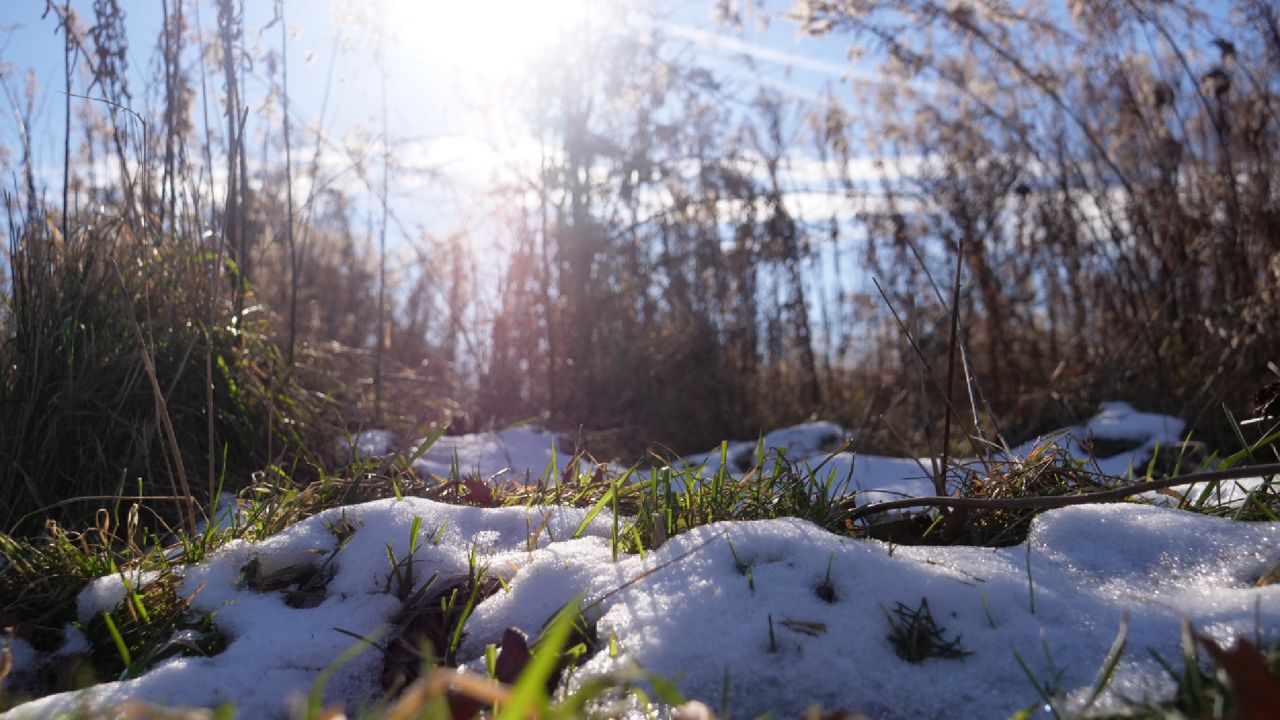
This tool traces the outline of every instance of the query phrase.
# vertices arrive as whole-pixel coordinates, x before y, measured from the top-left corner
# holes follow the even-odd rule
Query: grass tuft
[[[959,659],[973,654],[960,647],[960,636],[950,639],[945,638],[945,629],[937,623],[930,609],[926,598],[922,598],[915,610],[899,601],[891,613],[885,609],[885,615],[890,627],[890,633],[887,637],[893,646],[895,652],[901,659],[917,665],[930,657],[949,659]]]

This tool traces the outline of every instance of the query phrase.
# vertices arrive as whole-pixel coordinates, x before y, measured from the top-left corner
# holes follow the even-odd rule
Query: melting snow
[[[218,656],[169,658],[138,678],[43,698],[15,708],[5,718],[46,718],[84,708],[100,715],[128,700],[207,706],[234,700],[241,717],[283,717],[289,696],[306,693],[324,668],[362,636],[379,633],[401,605],[389,588],[388,546],[397,559],[407,556],[415,517],[420,521],[414,577],[465,575],[473,548],[490,572],[506,580],[505,589],[480,603],[468,621],[459,659],[480,670],[486,644],[498,643],[506,627],[518,627],[532,637],[558,608],[580,594],[598,602],[600,638],[616,637],[616,657],[604,648],[575,673],[576,679],[636,664],[673,680],[686,695],[739,718],[767,711],[794,717],[812,704],[882,717],[1006,717],[1038,699],[1017,658],[1042,682],[1054,682],[1077,705],[1084,700],[1126,612],[1129,648],[1102,703],[1119,708],[1125,699],[1167,696],[1173,687],[1151,652],[1176,663],[1181,619],[1221,641],[1240,635],[1280,642],[1280,585],[1256,587],[1258,577],[1280,554],[1280,523],[1240,523],[1171,509],[1133,504],[1071,507],[1043,513],[1035,522],[1027,544],[1008,548],[904,547],[837,536],[798,519],[712,524],[675,537],[654,552],[612,560],[612,519],[601,513],[575,538],[586,510],[559,508],[478,509],[406,497],[329,510],[258,543],[234,541],[187,571],[178,592],[213,618],[230,643]],[[933,493],[916,460],[828,454],[844,433],[836,426],[812,423],[765,437],[788,448],[789,459],[825,465],[871,498]],[[447,438],[419,461],[434,472],[447,472],[455,454],[462,469],[488,475],[504,467],[537,475],[552,459],[554,436],[527,428],[503,433]],[[899,605],[915,610],[925,600],[939,625],[969,656],[911,664],[895,655],[888,618]],[[1183,431],[1176,421],[1109,403],[1100,415],[1069,434],[1141,441],[1125,460],[1126,466]],[[318,607],[291,608],[282,592],[256,592],[241,583],[243,569],[255,559],[262,574],[328,558],[335,572]],[[382,655],[369,649],[344,668],[328,686],[326,699],[352,708],[377,691]],[[119,579],[94,582],[81,598],[81,610],[93,612],[119,600]],[[40,659],[16,641],[13,656],[19,669]],[[817,590],[828,581],[835,597]]]
[[[125,598],[128,591],[140,592],[159,577],[159,573],[155,571],[133,571],[96,578],[81,591],[77,598],[77,619],[82,625],[88,623],[92,617],[104,611],[112,610]]]
[[[536,427],[521,426],[501,431],[442,437],[413,463],[414,470],[449,477],[453,462],[457,462],[460,473],[467,475],[476,474],[487,479],[505,471],[514,475],[513,479],[520,480],[527,476],[537,479],[547,468],[554,468],[555,476],[559,478],[573,458],[572,454],[557,450],[562,438],[556,434]]]

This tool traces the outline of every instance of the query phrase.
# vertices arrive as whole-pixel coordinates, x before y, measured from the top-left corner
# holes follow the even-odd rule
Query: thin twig
[[[141,154],[143,182],[143,210],[139,219],[142,226],[146,228],[149,206],[150,181],[149,164],[149,134],[147,121],[141,114],[130,107],[121,103],[104,98],[96,97],[70,92],[62,92],[65,96],[101,103],[130,114],[140,124],[142,137],[141,148]],[[122,170],[123,174],[127,177],[127,168]],[[125,189],[131,190],[131,182],[130,187]]]
[[[910,448],[909,444],[903,436],[889,420],[886,414],[881,414],[879,418],[882,424],[886,427],[897,442],[904,448]],[[919,468],[925,478],[932,478],[936,477],[936,473],[927,468],[921,459],[913,455],[911,458]],[[945,494],[945,488],[939,494]]]
[[[916,341],[914,336],[899,314],[883,288],[876,277],[872,277],[873,282],[900,329],[908,341],[913,351],[927,372],[928,379],[936,391],[942,396],[946,406],[958,415],[950,398],[935,375],[934,370]]]
[[[954,376],[956,349],[958,342],[959,308],[963,262],[965,245],[962,235],[958,243],[955,274],[951,307],[951,316],[947,372],[946,399],[944,406],[944,422],[941,452],[941,466],[940,475],[934,480],[940,495],[946,492],[945,480],[948,469],[951,426],[953,417],[951,399],[954,386]]]
[[[987,499],[939,496],[912,498],[870,504],[854,510],[848,515],[851,521],[874,514],[894,510],[918,507],[939,507],[993,510],[1030,509],[1050,509],[1082,504],[1119,502],[1139,493],[1187,484],[1266,476],[1280,474],[1280,463],[1273,463],[1192,474],[1137,483],[1117,488],[1081,495],[995,499]]]

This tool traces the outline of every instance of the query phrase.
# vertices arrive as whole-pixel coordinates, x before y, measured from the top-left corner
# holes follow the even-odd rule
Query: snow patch
[[[126,570],[118,573],[97,578],[89,583],[77,598],[77,619],[83,625],[87,625],[95,615],[112,610],[124,600],[129,591],[140,592],[161,576],[158,571]]]
[[[320,672],[355,642],[349,633],[370,638],[382,633],[401,602],[388,592],[389,550],[397,558],[408,557],[414,518],[419,518],[415,578],[466,576],[475,537],[485,538],[480,560],[503,573],[515,576],[533,559],[547,552],[562,553],[612,533],[612,517],[602,512],[583,531],[596,539],[569,540],[586,517],[586,509],[544,508],[506,508],[486,510],[448,505],[419,498],[383,500],[325,511],[260,542],[233,541],[216,551],[207,561],[188,567],[178,593],[182,598],[194,595],[193,610],[214,614],[213,624],[230,640],[224,651],[212,657],[178,657],[165,660],[137,679],[100,684],[84,690],[50,696],[22,705],[0,718],[50,718],[85,708],[93,715],[105,714],[129,699],[168,705],[210,706],[235,701],[240,717],[284,718],[289,697],[308,692]],[[288,605],[284,592],[257,592],[241,581],[246,567],[256,560],[259,577],[300,565],[322,562],[330,556],[334,573],[318,606],[299,609]],[[353,703],[376,693],[382,656],[373,651],[361,653],[328,687],[326,701]],[[80,609],[89,615],[113,607],[125,594],[119,575],[94,581],[80,596]],[[354,530],[341,548],[339,535]],[[539,526],[545,529],[534,539],[531,532]]]
[[[522,481],[527,476],[537,479],[547,468],[553,468],[555,478],[561,475],[572,459],[571,455],[558,450],[560,438],[557,434],[540,428],[523,426],[499,431],[442,437],[413,463],[413,468],[421,474],[433,474],[449,477],[455,458],[462,475],[478,475],[486,479],[502,473],[511,479]]]
[[[13,676],[21,675],[33,670],[44,657],[26,641],[21,638],[13,637],[6,640],[0,640],[0,647],[5,648],[9,651],[12,668],[11,675],[0,681],[0,687],[5,687]]]
[[[497,643],[508,626],[535,637],[555,611],[579,595],[592,605],[600,639],[616,638],[618,653],[599,652],[574,674],[575,682],[634,663],[673,680],[686,695],[717,709],[727,695],[732,716],[797,716],[811,705],[864,713],[872,717],[1003,718],[1040,701],[1020,662],[1042,682],[1057,682],[1069,704],[1081,705],[1126,613],[1129,647],[1098,709],[1123,709],[1125,698],[1166,697],[1174,688],[1153,653],[1176,664],[1182,618],[1223,643],[1239,635],[1280,643],[1280,585],[1256,587],[1258,578],[1280,555],[1280,523],[1244,523],[1140,504],[1084,505],[1049,511],[1035,519],[1027,543],[1009,548],[903,547],[839,536],[797,519],[715,524],[694,529],[641,556],[614,557],[611,516],[602,512],[576,537],[587,510],[552,507],[481,509],[405,497],[328,510],[259,542],[233,541],[186,571],[178,593],[209,614],[230,642],[217,656],[170,658],[138,678],[40,699],[13,709],[3,718],[45,718],[86,708],[99,715],[129,699],[165,704],[208,706],[234,700],[242,717],[284,718],[289,696],[305,693],[334,658],[355,644],[350,635],[378,636],[401,605],[388,590],[389,557],[404,559],[416,543],[414,578],[464,576],[473,551],[506,588],[479,603],[468,621],[458,659],[478,670],[487,644]],[[848,432],[830,423],[807,423],[766,434],[765,446],[785,448],[788,461],[810,466],[864,503],[934,494],[928,460],[831,452]],[[556,434],[529,427],[443,438],[414,463],[419,472],[448,475],[455,458],[462,473],[539,477],[547,467],[561,475],[571,458],[558,451]],[[1125,403],[1104,403],[1098,416],[1054,435],[1066,452],[1081,458],[1089,438],[1133,443],[1098,463],[1102,471],[1124,475],[1159,447],[1179,441],[1185,428],[1178,419],[1138,412]],[[906,662],[888,639],[896,608],[916,609],[926,601],[937,623],[969,656]],[[254,592],[242,579],[251,562],[260,576],[325,562],[333,573],[317,606],[290,607],[283,592]],[[325,701],[354,708],[378,691],[381,655],[364,651],[328,686]],[[124,583],[117,575],[93,582],[80,597],[81,619],[113,607],[124,597]],[[757,443],[728,443],[728,473],[738,476]],[[719,449],[681,461],[708,474],[719,468]],[[1218,488],[1236,497],[1264,481],[1257,477]],[[391,451],[361,435],[356,452]],[[141,573],[129,579],[140,586],[150,579]],[[15,651],[32,663],[30,646]]]
[[[338,458],[345,458],[366,459],[386,456],[395,452],[398,444],[395,434],[389,431],[377,429],[359,431],[352,436],[340,438],[335,442]]]
[[[586,511],[566,508],[479,509],[405,498],[329,510],[260,543],[232,543],[186,573],[182,595],[204,586],[194,601],[231,640],[220,656],[172,658],[136,679],[37,700],[10,711],[8,718],[46,718],[84,705],[100,713],[128,699],[205,706],[234,699],[241,717],[284,717],[288,695],[306,692],[324,667],[355,642],[344,631],[370,637],[383,629],[400,604],[386,589],[388,544],[397,558],[407,556],[413,519],[421,517],[415,577],[466,575],[468,558],[479,537],[482,561],[508,588],[479,603],[469,621],[458,658],[479,667],[486,644],[497,643],[508,626],[535,637],[556,610],[581,593],[597,612],[600,638],[617,637],[618,656],[601,651],[574,674],[575,682],[634,663],[674,680],[686,695],[718,708],[726,686],[733,716],[796,716],[812,703],[884,717],[1006,717],[1038,699],[1014,655],[1015,651],[1042,681],[1057,677],[1064,694],[1082,702],[1126,612],[1129,618],[1129,649],[1101,706],[1120,709],[1125,697],[1159,696],[1173,688],[1148,649],[1176,663],[1181,618],[1221,639],[1261,632],[1265,642],[1280,641],[1280,586],[1255,587],[1257,576],[1280,552],[1280,523],[1242,523],[1163,508],[1134,505],[1080,506],[1046,512],[1035,521],[1028,543],[1010,548],[900,547],[834,535],[798,519],[713,524],[686,532],[646,555],[612,559],[609,517],[594,518],[583,537],[572,537]],[[335,573],[319,606],[296,610],[277,593],[253,591],[237,584],[243,566],[255,557],[268,569],[334,554]],[[887,618],[899,604],[915,609],[925,599],[937,622],[970,656],[911,664],[896,655]],[[327,690],[326,701],[353,708],[376,691],[382,657],[366,651]],[[333,528],[356,529],[340,551]],[[531,539],[545,515],[546,530]]]

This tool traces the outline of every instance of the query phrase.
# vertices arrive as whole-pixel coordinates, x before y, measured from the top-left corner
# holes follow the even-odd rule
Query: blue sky
[[[513,83],[527,82],[525,58],[501,44],[521,44],[520,31],[538,26],[538,19],[494,10],[531,6],[531,0],[288,0],[291,113],[295,124],[295,168],[311,157],[317,124],[332,144],[326,148],[324,179],[343,187],[354,200],[355,232],[365,232],[364,218],[376,217],[376,194],[353,172],[347,148],[361,145],[374,182],[381,171],[374,139],[382,128],[382,79],[386,70],[388,136],[400,166],[434,173],[399,171],[392,181],[390,242],[410,257],[407,246],[428,235],[438,238],[463,230],[477,247],[496,248],[510,231],[496,199],[484,194],[494,174],[522,161],[531,177],[539,149],[524,108],[511,101]],[[636,0],[628,5],[640,22],[687,46],[687,52],[718,72],[739,77],[748,101],[759,81],[796,99],[818,99],[830,88],[837,99],[859,110],[860,97],[845,77],[876,80],[869,67],[848,61],[849,36],[798,37],[794,24],[778,17],[789,2],[769,3],[774,20],[765,27],[749,20],[742,29],[713,22],[711,0]],[[36,165],[52,197],[61,189],[63,102],[61,95],[62,43],[51,19],[41,19],[45,0],[0,0],[0,61],[8,65],[5,81],[20,91],[28,68],[40,82],[33,132]],[[835,215],[846,221],[865,206],[823,188],[824,169],[808,153],[809,143],[796,143],[783,185],[792,212],[803,220],[820,223]],[[146,88],[159,24],[159,0],[120,0],[128,18],[133,89]],[[246,0],[247,45],[255,56],[280,44],[279,26],[269,28],[273,0]],[[861,232],[851,222],[839,248],[819,247],[820,286],[831,290],[832,252],[841,254],[843,268],[853,267]],[[877,203],[873,159],[854,148],[861,161],[853,175],[870,183],[870,203]],[[539,7],[579,2],[597,26],[609,21],[600,17],[601,0],[537,0]],[[7,101],[0,97],[7,115],[0,123],[0,143],[14,148],[17,132]],[[246,93],[251,103],[262,104],[267,85],[251,75]],[[214,27],[216,15],[211,0],[202,0],[201,19],[206,33]],[[1200,7],[1221,18],[1227,2],[1215,0]],[[93,0],[71,0],[73,6],[88,14]],[[505,255],[489,253],[496,268]],[[256,117],[251,115],[249,133],[254,138]],[[906,158],[906,173],[919,155]],[[145,108],[148,100],[140,95],[134,101]],[[557,33],[555,28],[540,27],[541,34]],[[331,95],[322,119],[326,88]]]
[[[434,218],[417,211],[415,220],[439,231],[456,222],[455,209],[444,209],[504,162],[517,161],[535,143],[523,109],[510,101],[512,84],[524,81],[522,54],[509,54],[509,45],[556,32],[556,26],[543,24],[527,10],[566,7],[567,28],[586,14],[600,27],[603,3],[599,0],[351,0],[288,0],[291,113],[298,128],[323,124],[323,134],[334,138],[377,137],[382,125],[382,80],[385,67],[389,135],[396,149],[409,155],[406,164],[436,168],[444,182],[420,183],[402,177],[408,191],[435,201],[415,205],[439,209]],[[748,90],[759,81],[794,98],[818,98],[830,87],[839,100],[857,106],[858,98],[846,78],[875,79],[869,67],[848,61],[848,37],[837,32],[821,38],[798,37],[794,25],[781,17],[790,3],[786,0],[765,3],[774,20],[763,27],[750,19],[741,30],[713,22],[713,0],[635,0],[627,4],[635,18],[688,47],[689,53],[719,72],[751,80],[738,84]],[[61,97],[62,42],[51,19],[41,19],[46,0],[0,0],[0,61],[9,64],[8,85],[20,92],[27,69],[41,82],[33,133],[37,167],[60,177],[63,101]],[[147,85],[160,18],[160,0],[120,0],[130,29],[132,86],[136,91]],[[279,26],[265,29],[273,14],[274,0],[245,0],[247,45],[254,54],[280,46]],[[265,81],[251,76],[246,95],[260,104],[265,94]],[[202,0],[201,19],[206,33],[216,25],[212,0]],[[15,123],[0,122],[0,140],[14,147]],[[1212,15],[1222,16],[1229,2],[1216,0],[1200,5]],[[69,0],[84,15],[90,14],[93,0]],[[331,63],[333,72],[330,100],[321,118]],[[306,130],[295,135],[305,145]],[[479,73],[467,68],[490,65]]]
[[[382,125],[381,68],[386,67],[389,134],[397,148],[412,148],[417,154],[407,164],[437,167],[443,182],[420,184],[405,180],[411,191],[434,202],[405,203],[410,223],[441,232],[458,221],[449,205],[466,195],[472,183],[483,183],[494,166],[526,151],[533,138],[520,109],[500,101],[510,83],[520,81],[519,55],[497,61],[508,48],[485,49],[486,37],[496,35],[521,44],[519,23],[532,24],[534,18],[512,16],[507,25],[484,13],[505,7],[502,2],[480,5],[449,0],[390,0],[380,3],[355,0],[291,0],[286,4],[289,44],[291,114],[297,127],[321,122],[330,137],[376,136]],[[796,97],[817,97],[829,85],[839,86],[839,77],[848,67],[845,38],[799,38],[792,23],[776,18],[764,28],[756,21],[739,30],[714,22],[710,0],[658,0],[635,4],[634,15],[687,46],[693,55],[723,72],[760,78],[776,89]],[[51,18],[42,18],[45,0],[9,0],[0,3],[0,59],[10,65],[9,84],[19,92],[29,69],[41,84],[32,131],[37,168],[60,177],[62,154],[62,41]],[[130,37],[129,63],[135,103],[145,107],[149,100],[141,96],[152,67],[160,21],[159,0],[122,0]],[[247,44],[251,51],[280,46],[280,26],[268,28],[275,4],[267,0],[245,1]],[[601,7],[586,0],[554,0],[572,5],[565,12],[570,22]],[[205,33],[215,28],[216,12],[207,0],[199,8]],[[266,91],[265,80],[250,77],[246,96],[260,102]],[[91,17],[92,0],[70,1],[83,17]],[[12,147],[17,126],[6,121],[0,134]],[[328,105],[323,102],[331,64],[334,72]],[[497,65],[472,72],[463,66]]]

